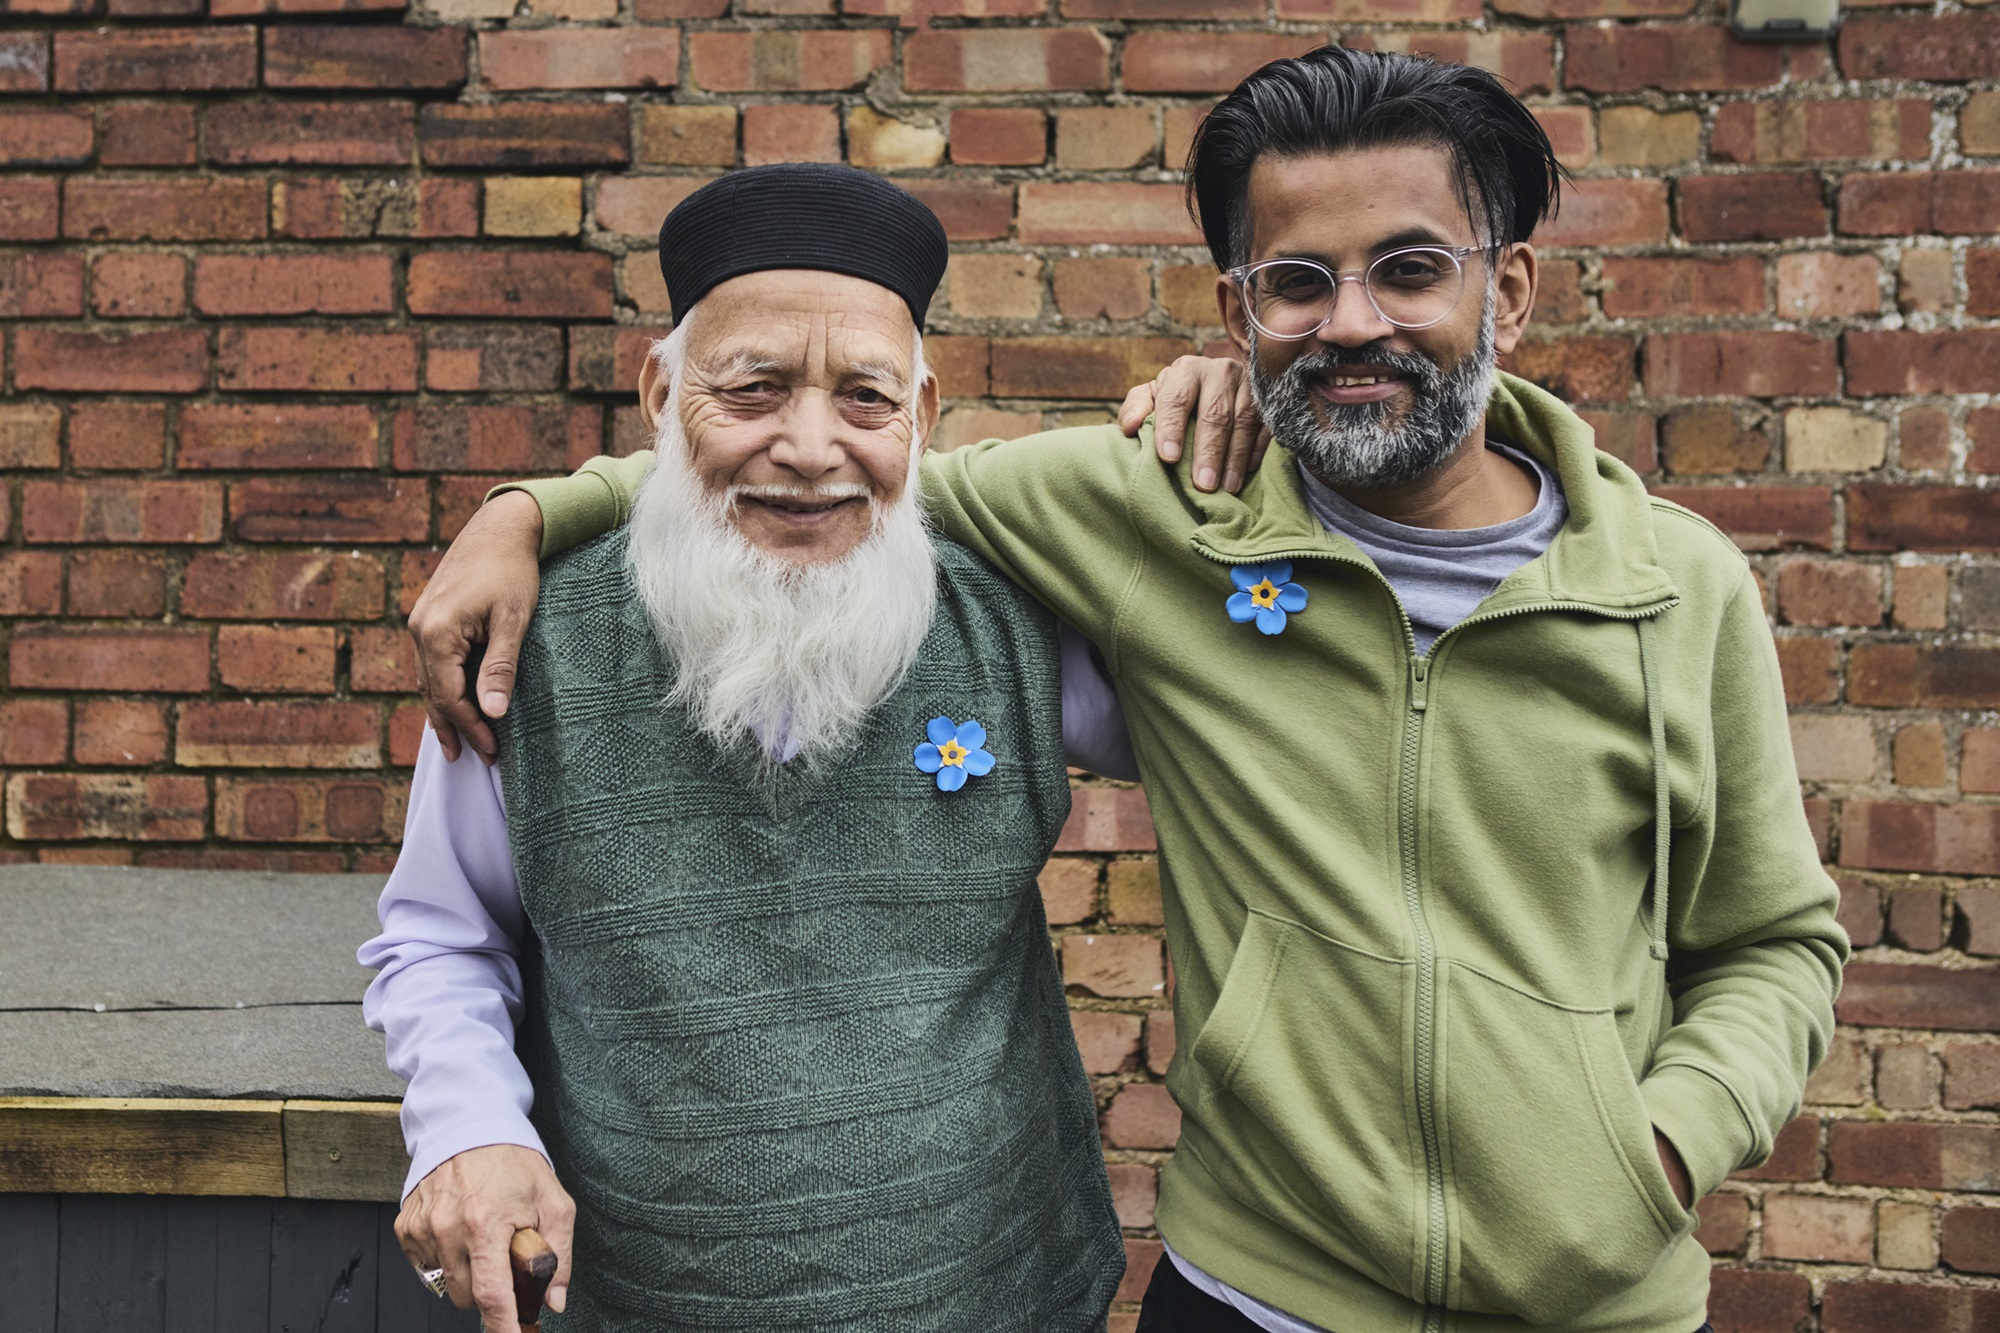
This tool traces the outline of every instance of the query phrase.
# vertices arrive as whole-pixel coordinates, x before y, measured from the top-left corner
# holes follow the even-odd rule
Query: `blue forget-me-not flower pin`
[[[1307,604],[1308,594],[1304,587],[1292,581],[1291,561],[1272,561],[1267,563],[1236,565],[1231,568],[1231,578],[1236,591],[1227,598],[1225,608],[1231,620],[1237,623],[1255,622],[1262,634],[1275,635],[1285,630],[1289,614],[1301,612]]]
[[[949,792],[961,789],[970,777],[982,777],[991,772],[996,763],[995,757],[984,748],[987,738],[986,730],[978,721],[969,719],[961,725],[944,715],[930,720],[926,727],[927,741],[914,748],[915,767],[926,774],[934,774],[938,789]]]

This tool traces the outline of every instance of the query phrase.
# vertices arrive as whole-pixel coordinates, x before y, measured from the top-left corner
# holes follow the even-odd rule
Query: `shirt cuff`
[[[403,1199],[429,1174],[451,1157],[479,1147],[502,1145],[520,1146],[536,1152],[548,1161],[549,1155],[537,1132],[525,1118],[510,1116],[471,1122],[447,1130],[427,1133],[419,1151],[414,1154],[402,1191]]]
[[[486,501],[511,490],[526,493],[536,502],[542,513],[542,537],[538,558],[546,559],[614,529],[621,521],[619,500],[609,481],[587,468],[568,477],[544,478],[504,483],[489,490]]]
[[[1677,1064],[1656,1068],[1638,1088],[1653,1126],[1675,1146],[1688,1170],[1694,1199],[1699,1200],[1714,1191],[1727,1175],[1741,1167],[1754,1148],[1758,1137],[1731,1091],[1715,1077],[1692,1065]]]

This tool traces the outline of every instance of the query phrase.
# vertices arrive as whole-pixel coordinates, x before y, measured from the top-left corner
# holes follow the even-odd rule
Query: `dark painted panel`
[[[55,1333],[58,1275],[60,1199],[52,1195],[0,1195],[0,1328],[12,1333]]]
[[[271,1299],[271,1240],[275,1200],[258,1198],[218,1199],[217,1240],[216,1333],[238,1330],[263,1332],[267,1329]]]
[[[271,1281],[270,1328],[273,1333],[375,1333],[378,1265],[378,1205],[358,1205],[329,1201],[284,1200],[274,1204],[271,1237]]]
[[[61,1197],[58,1307],[61,1333],[164,1333],[168,1199],[154,1196],[75,1195]]]
[[[165,1295],[164,1326],[166,1333],[201,1333],[222,1328],[217,1319],[217,1289],[227,1263],[219,1252],[218,1221],[221,1200],[214,1198],[171,1197],[167,1199],[166,1260],[167,1281]],[[259,1267],[267,1266],[268,1239],[259,1257]]]

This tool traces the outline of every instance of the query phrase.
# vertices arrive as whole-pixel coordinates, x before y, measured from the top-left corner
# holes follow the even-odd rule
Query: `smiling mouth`
[[[772,513],[785,521],[808,523],[817,522],[851,506],[866,505],[866,497],[850,496],[803,496],[740,496],[739,503],[753,505]]]

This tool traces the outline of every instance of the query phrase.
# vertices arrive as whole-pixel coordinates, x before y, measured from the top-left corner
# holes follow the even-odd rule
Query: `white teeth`
[[[1356,387],[1372,385],[1383,382],[1388,377],[1378,376],[1363,377],[1347,376],[1335,376],[1333,382],[1336,387]]]

